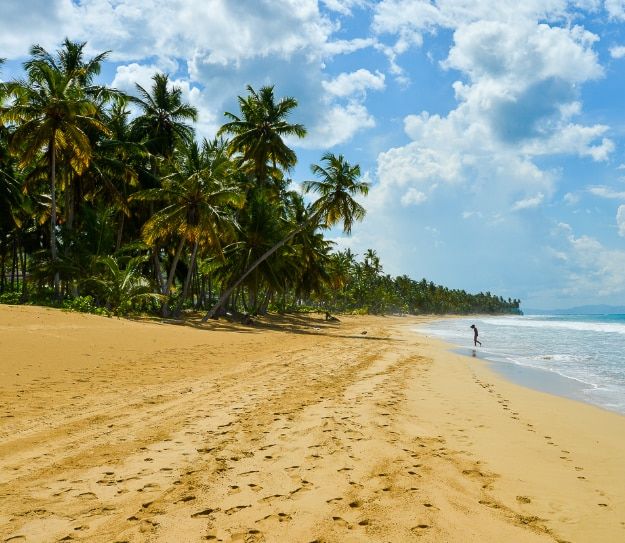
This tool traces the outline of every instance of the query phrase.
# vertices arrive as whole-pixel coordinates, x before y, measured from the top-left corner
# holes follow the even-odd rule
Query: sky
[[[88,56],[110,51],[100,82],[134,94],[137,83],[149,89],[154,72],[166,72],[187,101],[198,108],[197,137],[212,137],[224,121],[224,111],[238,113],[237,96],[246,94],[246,86],[274,85],[276,97],[293,96],[299,103],[290,120],[307,126],[307,138],[288,142],[298,154],[298,164],[290,174],[294,185],[311,178],[310,167],[327,152],[344,155],[351,164],[358,164],[372,189],[363,201],[368,216],[347,236],[339,230],[328,233],[338,249],[351,248],[361,259],[366,249],[375,249],[386,273],[426,279],[445,286],[521,299],[523,308],[561,308],[587,304],[625,304],[625,0],[42,0],[0,0],[0,56],[7,59],[0,76],[4,80],[23,76],[22,65],[34,43],[54,52],[65,37],[87,43]]]

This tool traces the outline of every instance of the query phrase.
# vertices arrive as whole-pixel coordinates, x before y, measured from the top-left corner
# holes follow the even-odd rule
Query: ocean
[[[490,362],[493,369],[507,378],[524,386],[586,402],[625,415],[625,315],[528,315],[524,316],[490,316],[439,320],[417,330],[435,336],[457,346],[457,352],[471,356],[477,356]],[[472,324],[477,326],[482,344],[474,352]]]

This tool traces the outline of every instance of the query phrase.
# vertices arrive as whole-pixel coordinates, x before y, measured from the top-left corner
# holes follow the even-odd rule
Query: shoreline
[[[592,391],[597,390],[597,386],[554,370],[526,365],[510,359],[502,360],[501,355],[489,354],[487,349],[475,348],[468,346],[463,346],[435,333],[428,336],[449,344],[449,351],[468,358],[477,358],[486,362],[493,372],[503,378],[517,385],[533,390],[572,400],[595,407],[607,412],[625,416],[625,411],[623,407],[614,407],[591,396]],[[428,328],[421,328],[413,330],[418,334],[428,335]],[[440,319],[433,318],[429,324],[434,323]]]
[[[571,400],[591,406],[610,413],[625,416],[624,412],[604,406],[588,399],[585,393],[589,388],[588,384],[571,377],[563,375],[555,371],[527,366],[512,362],[504,362],[483,356],[470,354],[471,348],[460,348],[456,345],[449,344],[451,352],[467,358],[476,358],[486,363],[489,369],[495,374],[511,383],[527,389]]]
[[[318,316],[278,316],[247,327],[223,322],[184,326],[122,320],[37,308],[0,306],[0,538],[17,542],[70,540],[143,542],[152,541],[343,542],[423,541],[478,542],[508,540],[517,543],[552,542],[617,542],[625,538],[625,478],[621,460],[625,455],[625,418],[589,405],[518,386],[493,372],[486,361],[449,352],[450,345],[414,332],[414,327],[437,317],[341,317],[341,323],[328,323]]]

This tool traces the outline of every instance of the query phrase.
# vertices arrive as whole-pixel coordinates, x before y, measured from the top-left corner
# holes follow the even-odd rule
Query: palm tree
[[[145,89],[140,85],[135,85],[141,97],[132,97],[131,100],[140,108],[141,113],[133,122],[133,131],[144,139],[146,148],[152,155],[169,159],[173,156],[175,146],[181,143],[188,144],[193,140],[194,131],[192,127],[185,123],[189,121],[197,121],[197,108],[182,102],[182,92],[180,88],[174,86],[170,90],[168,74],[157,73],[152,77],[153,83],[151,92]]]
[[[248,84],[247,89],[250,94],[246,97],[238,97],[239,105],[241,112],[240,117],[227,111],[224,115],[231,120],[220,128],[218,134],[228,134],[233,136],[228,147],[232,154],[238,154],[243,164],[250,169],[256,180],[257,186],[265,186],[269,170],[274,175],[278,174],[278,166],[288,171],[295,165],[297,160],[295,152],[287,146],[282,138],[294,135],[302,139],[306,134],[306,130],[302,124],[289,124],[288,119],[291,112],[297,105],[297,99],[290,97],[285,97],[275,102],[273,85],[262,87],[258,93]]]
[[[238,214],[238,230],[236,240],[227,247],[226,261],[219,271],[222,285],[227,284],[240,276],[256,261],[284,237],[290,229],[285,217],[284,207],[263,191],[251,191],[248,195],[243,213]],[[247,299],[242,295],[242,301],[247,311],[253,314],[257,312],[263,302],[258,295],[265,285],[271,291],[282,288],[282,278],[286,275],[285,268],[289,266],[291,261],[285,254],[276,252],[272,257],[264,260],[241,282],[241,286],[246,287],[241,293],[247,292]]]
[[[243,205],[244,197],[235,182],[235,170],[225,151],[225,144],[222,140],[204,141],[201,150],[196,142],[192,142],[185,148],[179,164],[175,168],[174,174],[164,177],[162,187],[138,192],[132,195],[131,200],[150,201],[160,200],[165,202],[165,206],[154,214],[143,226],[143,238],[147,244],[152,245],[164,237],[174,237],[179,239],[177,249],[172,262],[163,294],[168,296],[175,277],[176,267],[186,242],[194,243],[183,298],[186,294],[190,277],[196,260],[198,248],[201,243],[216,249],[220,254],[222,241],[233,236],[235,224],[230,209]]]
[[[146,178],[146,160],[148,154],[143,144],[134,140],[130,128],[129,116],[131,112],[128,108],[129,97],[124,96],[117,96],[103,113],[103,117],[110,132],[108,137],[99,139],[95,142],[93,158],[88,169],[81,178],[82,195],[87,199],[96,201],[100,195],[105,195],[105,200],[115,209],[117,217],[117,234],[115,242],[115,250],[120,250],[122,243],[126,219],[131,217],[131,211],[129,205],[129,192],[132,188],[136,190],[139,185],[140,177]]]
[[[321,178],[319,181],[308,181],[303,184],[306,192],[312,191],[320,193],[320,197],[311,206],[311,214],[287,236],[275,245],[254,262],[236,282],[224,291],[218,301],[204,317],[203,322],[213,317],[237,286],[259,265],[310,224],[319,224],[325,228],[329,228],[342,221],[344,233],[350,233],[354,221],[363,219],[366,212],[363,206],[354,200],[354,196],[364,196],[368,194],[369,184],[360,180],[360,169],[358,165],[351,166],[341,154],[337,156],[331,153],[325,153],[322,159],[326,166],[313,165],[311,168],[313,173]]]
[[[89,166],[92,152],[90,141],[85,131],[89,129],[98,132],[107,132],[106,126],[96,118],[97,108],[89,93],[84,89],[84,84],[90,82],[90,74],[95,74],[99,68],[98,62],[87,62],[88,68],[74,69],[76,64],[76,48],[66,39],[63,49],[57,51],[57,60],[38,45],[31,47],[31,58],[24,65],[29,79],[14,81],[6,84],[6,92],[13,101],[0,109],[0,122],[7,122],[16,126],[11,143],[11,150],[20,157],[19,166],[25,167],[36,160],[41,151],[45,149],[50,193],[50,254],[54,266],[57,259],[56,229],[57,217],[57,200],[56,189],[57,157],[67,156],[70,167],[79,175]],[[55,271],[54,278],[55,297],[59,297],[59,274]],[[102,59],[107,54],[103,53],[98,58]],[[81,51],[83,46],[77,46]]]
[[[142,141],[151,156],[150,164],[151,176],[153,183],[152,188],[160,182],[161,170],[159,160],[171,161],[177,146],[190,144],[193,140],[194,130],[187,122],[197,120],[197,109],[182,102],[182,90],[175,86],[170,88],[168,74],[156,73],[152,78],[153,82],[151,92],[136,84],[139,96],[130,98],[141,110],[140,115],[134,119],[131,129],[131,134],[135,141]],[[166,286],[162,278],[158,246],[154,244],[152,248],[153,270],[162,292],[166,291]],[[149,216],[153,216],[153,203],[150,203]]]

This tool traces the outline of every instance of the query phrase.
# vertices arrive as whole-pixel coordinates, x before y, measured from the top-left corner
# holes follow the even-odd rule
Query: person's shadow
[[[473,349],[472,352],[472,356],[475,357],[476,357],[476,351],[477,353],[476,349]]]

